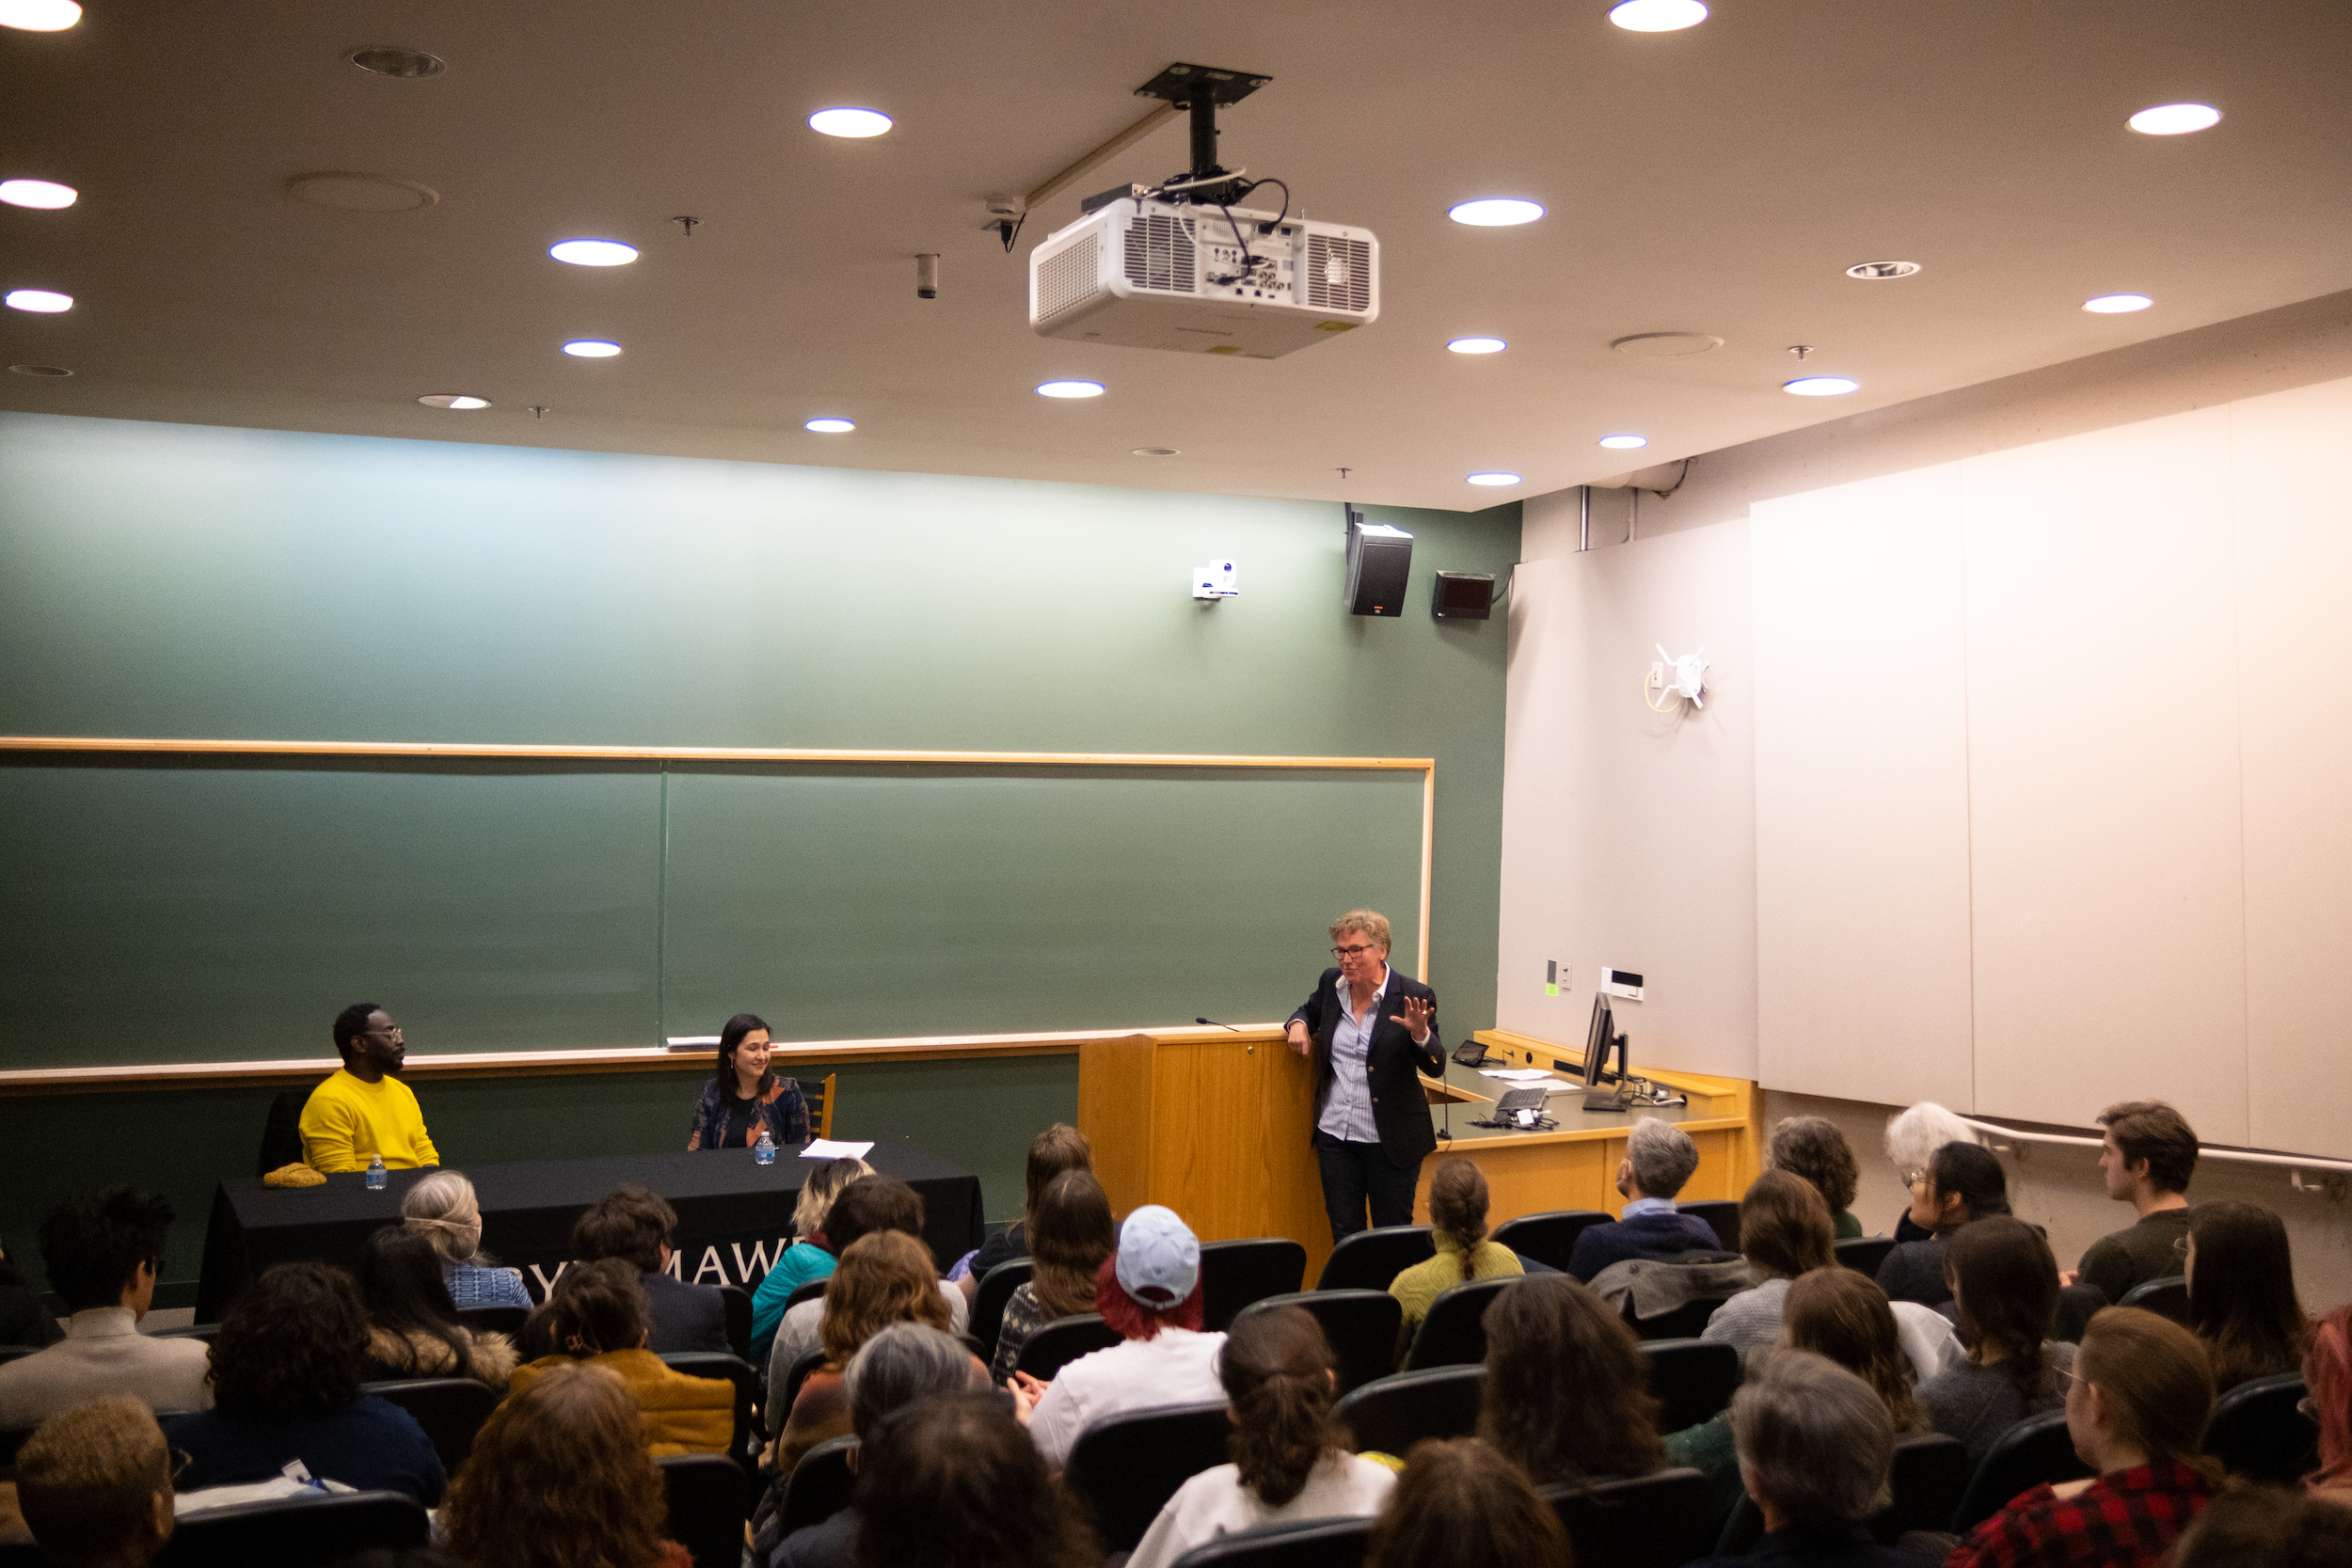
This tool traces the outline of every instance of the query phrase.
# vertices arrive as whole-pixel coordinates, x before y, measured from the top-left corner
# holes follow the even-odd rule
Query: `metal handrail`
[[[2202,1146],[2199,1151],[2201,1159],[2284,1168],[2290,1171],[2291,1182],[2297,1190],[2321,1191],[2319,1186],[2306,1186],[2299,1178],[2305,1169],[2352,1176],[2352,1163],[2330,1158]],[[2095,1148],[2103,1146],[2102,1138],[2035,1132],[1996,1124],[1963,1116],[1958,1119],[1978,1132],[2025,1142]]]

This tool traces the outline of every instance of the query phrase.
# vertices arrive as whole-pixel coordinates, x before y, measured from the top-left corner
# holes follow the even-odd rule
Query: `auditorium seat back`
[[[1232,1424],[1225,1400],[1133,1411],[1104,1418],[1088,1427],[1072,1449],[1062,1479],[1065,1489],[1077,1500],[1095,1533],[1098,1546],[1106,1553],[1130,1552],[1174,1493],[1194,1475],[1226,1462]]]
[[[997,1264],[979,1281],[968,1318],[969,1330],[985,1347],[983,1361],[993,1360],[1007,1305],[1019,1286],[1031,1280],[1034,1270],[1033,1259],[1023,1257]]]
[[[422,1427],[448,1473],[453,1474],[469,1455],[476,1436],[503,1394],[469,1378],[418,1378],[363,1383],[362,1392],[379,1397],[407,1412]]]
[[[1617,1568],[1677,1568],[1712,1552],[1717,1530],[1708,1481],[1694,1468],[1672,1468],[1636,1479],[1607,1481],[1581,1487],[1549,1486],[1539,1490],[1555,1510],[1571,1539],[1574,1561]]]
[[[1841,1266],[1859,1272],[1875,1280],[1880,1265],[1897,1243],[1892,1237],[1861,1237],[1838,1241],[1834,1243],[1835,1260]]]
[[[758,1459],[754,1441],[754,1412],[758,1391],[756,1372],[747,1362],[730,1354],[704,1352],[664,1354],[660,1358],[675,1371],[693,1377],[729,1380],[734,1386],[733,1428],[728,1453],[750,1473],[755,1473]]]
[[[1298,1291],[1303,1280],[1307,1251],[1301,1243],[1287,1238],[1255,1238],[1203,1243],[1200,1249],[1200,1278],[1203,1295],[1204,1331],[1224,1332],[1246,1307],[1267,1296]]]
[[[394,1551],[424,1547],[428,1542],[428,1519],[423,1506],[403,1493],[371,1491],[294,1497],[229,1505],[182,1515],[155,1562],[157,1568],[314,1568],[368,1548]]]
[[[1224,1533],[1179,1557],[1171,1568],[1359,1568],[1367,1550],[1374,1521],[1366,1517],[1265,1526]]]
[[[1470,1364],[1396,1373],[1363,1385],[1338,1402],[1334,1413],[1352,1431],[1359,1451],[1381,1451],[1404,1458],[1413,1444],[1425,1438],[1452,1438],[1470,1435],[1475,1432],[1486,1368]]]
[[[2207,1451],[2221,1460],[2232,1475],[2255,1481],[2290,1487],[2318,1466],[2318,1427],[2299,1407],[2307,1392],[2302,1373],[2296,1371],[2250,1380],[2224,1393],[2217,1402],[2206,1442]]]
[[[723,1455],[685,1455],[658,1458],[655,1462],[661,1473],[668,1513],[663,1535],[686,1547],[697,1568],[739,1568],[744,1552],[744,1527],[749,1515],[750,1482],[743,1470]]]
[[[850,1466],[850,1456],[859,1444],[855,1436],[839,1436],[818,1443],[803,1455],[788,1477],[781,1508],[780,1535],[787,1538],[796,1530],[819,1524],[850,1504],[856,1478]]]
[[[785,1310],[788,1313],[791,1309],[810,1302],[820,1300],[825,1294],[828,1279],[822,1277],[807,1281],[795,1288],[787,1299]]]
[[[531,1314],[530,1309],[513,1306],[491,1306],[462,1308],[457,1313],[463,1326],[475,1333],[501,1333],[516,1338],[519,1348],[519,1338],[524,1325]]]
[[[1338,1371],[1337,1392],[1342,1395],[1393,1370],[1402,1316],[1401,1303],[1385,1290],[1318,1290],[1265,1297],[1244,1308],[1240,1316],[1282,1306],[1296,1306],[1316,1318],[1333,1353]]]
[[[739,1285],[722,1284],[717,1287],[721,1294],[725,1336],[733,1354],[748,1362],[750,1358],[754,1307],[751,1293]]]
[[[1565,1273],[1577,1237],[1593,1226],[1611,1222],[1613,1216],[1602,1211],[1561,1210],[1527,1214],[1504,1222],[1493,1231],[1490,1240],[1526,1258],[1534,1259]]]
[[[1700,1218],[1713,1228],[1724,1251],[1735,1253],[1740,1251],[1740,1204],[1734,1200],[1702,1200],[1677,1204],[1678,1212]]]
[[[2042,1482],[2057,1482],[2088,1477],[2091,1471],[2075,1453],[2063,1409],[2026,1418],[1996,1438],[1976,1468],[1948,1528],[1962,1537],[2017,1496]]]
[[[1399,1226],[1364,1230],[1341,1239],[1327,1259],[1316,1283],[1317,1290],[1367,1289],[1386,1291],[1398,1274],[1434,1255],[1433,1228],[1428,1226]]]
[[[1041,1326],[1025,1341],[1014,1369],[1043,1381],[1050,1381],[1064,1366],[1086,1354],[1119,1344],[1122,1337],[1097,1314],[1089,1313],[1063,1318]]]
[[[1661,1402],[1658,1424],[1661,1434],[1677,1432],[1709,1419],[1726,1408],[1741,1379],[1741,1366],[1737,1349],[1729,1344],[1689,1338],[1645,1341],[1640,1346],[1648,1366],[1650,1393]]]
[[[2154,1312],[2182,1326],[2190,1326],[2191,1321],[2187,1282],[2185,1276],[2175,1275],[2148,1280],[2129,1290],[2116,1305],[2137,1307]]]
[[[1521,1276],[1516,1275],[1469,1281],[1444,1290],[1433,1302],[1415,1337],[1405,1364],[1407,1370],[1482,1362],[1486,1350],[1483,1320],[1488,1307],[1502,1291],[1520,1284]]]
[[[780,1433],[784,1429],[800,1391],[807,1377],[825,1363],[828,1354],[820,1345],[802,1354],[787,1370],[780,1408],[767,1413],[765,1424],[773,1433]]]

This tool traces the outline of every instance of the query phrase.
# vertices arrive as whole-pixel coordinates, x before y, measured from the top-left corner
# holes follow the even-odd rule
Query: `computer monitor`
[[[1629,1071],[1627,1037],[1614,1029],[1612,1006],[1607,992],[1596,993],[1584,1053],[1581,1076],[1585,1091],[1585,1109],[1613,1109],[1620,1091],[1617,1087],[1603,1089],[1604,1084],[1621,1085]],[[1613,1047],[1618,1058],[1614,1072],[1608,1070],[1605,1064]]]

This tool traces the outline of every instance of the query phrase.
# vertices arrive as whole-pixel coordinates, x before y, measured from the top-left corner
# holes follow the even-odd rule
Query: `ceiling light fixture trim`
[[[2135,113],[2126,121],[2128,128],[2137,133],[2152,135],[2174,135],[2191,134],[2210,128],[2223,118],[2220,112],[2209,105],[2191,102],[2153,106]]]
[[[1509,346],[1503,339],[1486,337],[1467,337],[1450,341],[1446,346],[1451,352],[1463,355],[1488,355],[1502,352]]]
[[[1606,436],[1598,439],[1597,445],[1613,450],[1631,450],[1646,447],[1648,442],[1646,437],[1629,433]]]
[[[895,124],[891,117],[879,111],[857,107],[836,107],[818,111],[809,118],[808,124],[814,130],[831,136],[854,139],[878,136],[890,131]]]
[[[31,313],[57,313],[70,310],[74,303],[72,296],[58,292],[38,289],[19,289],[8,292],[5,297],[5,303],[8,308]]]
[[[1455,222],[1473,227],[1508,227],[1532,223],[1547,215],[1545,208],[1534,200],[1513,198],[1485,198],[1459,202],[1449,209],[1448,215]]]
[[[395,45],[359,46],[346,52],[344,57],[349,63],[371,73],[405,80],[428,78],[442,73],[447,68],[444,60],[426,52]]]
[[[0,182],[0,202],[32,210],[59,210],[72,206],[79,196],[73,187],[52,182],[35,179],[11,179]]]
[[[821,435],[835,435],[850,433],[856,428],[853,421],[839,418],[815,418],[804,422],[803,430]]]
[[[47,32],[63,30],[72,26],[81,19],[82,8],[72,0],[0,0],[0,24],[20,30]]]
[[[1516,485],[1523,483],[1520,475],[1505,471],[1484,471],[1470,474],[1465,477],[1470,484],[1489,487],[1497,487]]]
[[[39,378],[61,378],[72,376],[75,372],[68,368],[45,365],[26,364],[15,364],[8,367],[12,373]]]
[[[1908,261],[1862,261],[1843,269],[1850,278],[1867,281],[1885,280],[1913,277],[1922,270],[1920,262]]]
[[[1708,19],[1710,11],[1701,0],[1624,0],[1610,9],[1607,16],[1613,24],[1625,30],[1648,33],[1682,30],[1698,24]]]
[[[601,239],[580,238],[560,242],[549,247],[550,258],[568,264],[589,267],[608,267],[625,265],[637,261],[640,253],[635,247],[621,242]]]
[[[619,344],[611,341],[599,340],[580,340],[566,342],[563,346],[563,353],[575,357],[587,358],[607,358],[618,356],[623,352]]]
[[[420,396],[416,401],[421,404],[440,409],[461,411],[474,411],[491,407],[490,400],[470,394],[438,393]]]
[[[1845,395],[1858,390],[1859,383],[1849,377],[1827,375],[1819,375],[1796,378],[1784,384],[1784,390],[1799,396],[1820,397]]]
[[[2119,314],[2135,312],[2150,309],[2153,303],[2153,297],[2142,294],[2126,293],[2095,296],[2085,301],[2081,308],[2085,311],[2102,314]]]
[[[1103,395],[1106,388],[1097,382],[1082,380],[1055,380],[1039,385],[1035,389],[1039,395],[1050,398],[1069,400],[1092,398]]]

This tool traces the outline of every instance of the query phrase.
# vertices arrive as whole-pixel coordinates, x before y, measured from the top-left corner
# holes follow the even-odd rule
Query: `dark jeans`
[[[1419,1163],[1400,1170],[1389,1160],[1379,1144],[1343,1141],[1317,1129],[1312,1140],[1320,1169],[1325,1202],[1334,1242],[1365,1229],[1367,1202],[1373,1227],[1410,1225],[1419,1175]]]

